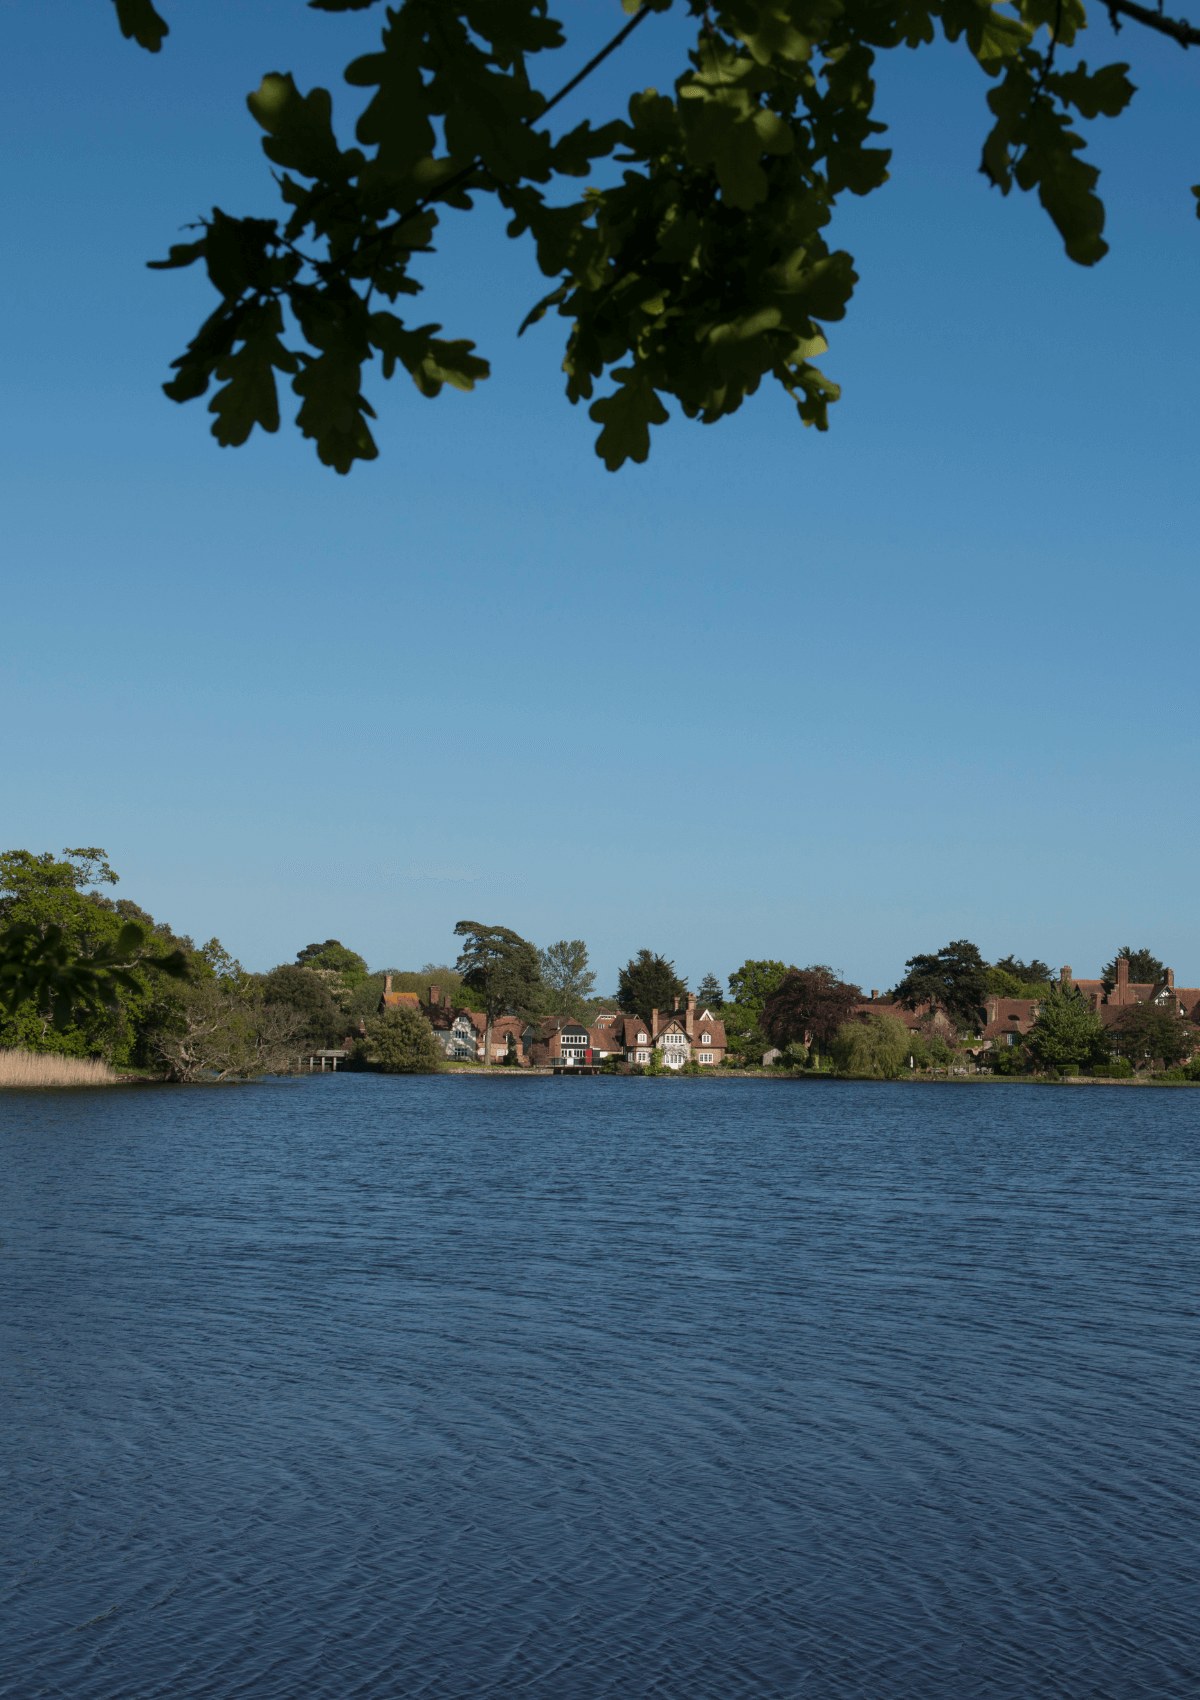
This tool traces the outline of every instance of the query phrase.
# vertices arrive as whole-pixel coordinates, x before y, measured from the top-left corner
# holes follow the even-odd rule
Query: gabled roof
[[[381,1007],[408,1007],[420,1010],[421,1006],[418,994],[411,992],[386,992],[382,995]]]

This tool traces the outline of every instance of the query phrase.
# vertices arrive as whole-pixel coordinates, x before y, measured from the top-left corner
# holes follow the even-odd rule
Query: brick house
[[[621,1055],[618,1023],[623,1019],[612,1012],[599,1012],[591,1027],[579,1020],[548,1020],[536,1028],[528,1026],[522,1032],[523,1059],[530,1065],[543,1067],[576,1066],[594,1067]]]
[[[705,1067],[719,1065],[725,1058],[727,1046],[724,1024],[706,1007],[697,1012],[695,994],[688,994],[685,1008],[680,1010],[678,997],[672,1012],[651,1011],[649,1021],[639,1016],[620,1017],[625,1060],[631,1063],[648,1064],[656,1048],[662,1051],[661,1061],[668,1067],[677,1068],[692,1060]]]
[[[1200,988],[1176,988],[1173,969],[1166,969],[1166,982],[1160,986],[1129,981],[1129,959],[1119,958],[1116,963],[1117,979],[1111,990],[1106,992],[1103,981],[1075,978],[1069,965],[1060,969],[1060,984],[1073,985],[1083,993],[1106,1026],[1115,1023],[1123,1009],[1137,1003],[1152,1002],[1158,1007],[1175,1010],[1182,1017],[1196,1019],[1200,1014]]]
[[[486,1018],[484,1014],[454,1003],[449,993],[443,995],[438,985],[430,985],[427,1003],[419,1005],[429,1021],[436,1040],[450,1061],[483,1061],[486,1038]],[[492,1063],[505,1062],[511,1047],[516,1047],[519,1061],[523,1061],[520,1042],[523,1023],[515,1017],[499,1016],[493,1019],[492,1046]]]
[[[1040,1012],[1040,1002],[1036,1000],[1024,1000],[990,996],[986,1001],[987,1020],[981,1036],[983,1042],[980,1049],[1014,1047],[1022,1037],[1031,1030]]]

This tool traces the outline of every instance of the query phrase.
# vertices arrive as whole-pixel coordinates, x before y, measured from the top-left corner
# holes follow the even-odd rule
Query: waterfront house
[[[674,1000],[675,1008],[670,1012],[651,1011],[649,1020],[637,1016],[624,1018],[624,1048],[626,1060],[632,1063],[650,1063],[655,1048],[661,1051],[661,1060],[666,1066],[677,1069],[692,1060],[705,1067],[715,1066],[724,1061],[727,1047],[723,1022],[706,1007],[697,1012],[695,995],[688,993],[685,1009],[680,1010],[678,997]]]

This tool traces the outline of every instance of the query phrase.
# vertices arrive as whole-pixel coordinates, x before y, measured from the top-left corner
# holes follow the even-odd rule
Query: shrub
[[[366,1023],[366,1059],[385,1073],[429,1073],[439,1071],[443,1055],[426,1018],[417,1009],[402,1005],[387,1008]]]
[[[1026,1055],[1023,1047],[1016,1046],[1010,1047],[1006,1046],[1002,1047],[996,1046],[990,1054],[993,1072],[1003,1076],[1009,1076],[1024,1070]]]
[[[1060,1075],[1065,1077],[1069,1076],[1071,1077],[1078,1076],[1080,1071],[1078,1064],[1072,1063],[1065,1063],[1060,1066],[1059,1071]]]
[[[1108,1078],[1111,1074],[1111,1069],[1109,1065],[1105,1064],[1100,1064],[1093,1067],[1092,1072],[1093,1076],[1097,1078]]]
[[[1126,1058],[1115,1058],[1109,1065],[1108,1072],[1110,1077],[1120,1079],[1130,1078],[1134,1072],[1132,1064]]]

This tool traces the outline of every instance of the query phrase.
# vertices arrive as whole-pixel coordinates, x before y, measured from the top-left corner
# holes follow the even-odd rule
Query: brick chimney
[[[685,1028],[689,1041],[694,1037],[696,999],[694,994],[688,993]]]
[[[872,1001],[877,1001],[879,994],[877,989],[872,989],[870,996]]]
[[[1174,972],[1169,967],[1166,971],[1166,984],[1169,989],[1174,990],[1175,981],[1174,976]]]
[[[435,985],[430,985],[429,990],[429,1003],[431,1007],[439,1005],[440,1000],[440,988]]]
[[[1123,957],[1118,959],[1117,964],[1116,1004],[1124,1005],[1130,1002],[1129,985],[1129,962],[1127,958]]]
[[[1070,966],[1063,966],[1060,970],[1060,984],[1064,986],[1068,985],[1072,979],[1072,971]]]
[[[651,1042],[655,1038],[658,1030],[658,1011],[655,1007],[652,1011],[651,1020],[650,1036]]]
[[[392,973],[385,973],[385,980],[384,991],[385,995],[390,994],[392,990]]]
[[[673,1001],[673,1006],[674,1012],[678,1012],[679,1006],[679,998],[677,994]]]

